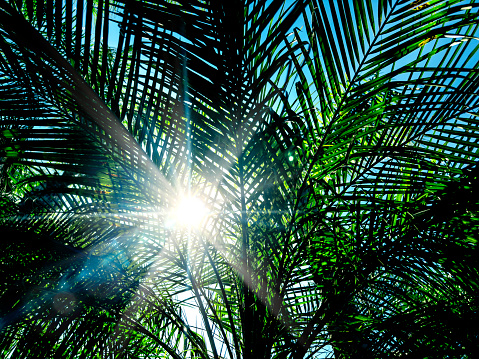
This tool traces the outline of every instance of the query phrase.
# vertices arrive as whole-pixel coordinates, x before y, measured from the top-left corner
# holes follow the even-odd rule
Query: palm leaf
[[[388,353],[424,353],[440,347],[436,338],[444,336],[450,348],[458,348],[461,341],[442,332],[434,339],[432,333],[421,333],[421,337],[411,339],[394,328],[394,320],[409,322],[402,333],[417,334],[425,323],[436,323],[438,317],[431,313],[448,298],[460,304],[461,289],[448,279],[450,274],[433,253],[454,245],[462,246],[462,239],[451,235],[446,242],[439,239],[451,228],[444,222],[438,231],[423,232],[413,223],[423,200],[439,192],[464,173],[466,166],[476,164],[475,135],[461,127],[474,128],[476,99],[477,63],[473,58],[478,44],[469,40],[477,31],[476,3],[459,3],[382,1],[377,3],[363,1],[351,3],[339,1],[333,4],[314,2],[304,14],[305,34],[295,31],[296,42],[308,41],[297,54],[296,68],[301,79],[297,87],[297,101],[312,148],[302,188],[314,183],[314,212],[306,212],[305,225],[312,226],[319,222],[320,230],[309,232],[310,244],[308,248],[314,281],[323,291],[323,301],[314,311],[298,342],[304,345],[296,350],[296,358],[324,345],[324,337],[320,334],[325,328],[331,335],[331,342],[336,356],[384,356]],[[373,320],[371,311],[381,312],[381,308],[392,310]],[[456,48],[456,36],[465,39]],[[380,333],[388,333],[389,337],[379,337]],[[421,305],[432,309],[417,310]],[[424,231],[433,229],[426,224]]]
[[[49,238],[65,250],[61,256],[49,246],[32,252],[42,258],[52,254],[50,273],[40,265],[30,268],[35,281],[50,280],[42,295],[18,284],[32,260],[27,250],[11,286],[7,311],[18,314],[2,327],[2,352],[24,358],[40,355],[98,356],[241,357],[315,357],[321,355],[379,357],[406,354],[438,353],[446,347],[452,357],[475,340],[475,333],[461,337],[450,333],[475,312],[475,303],[467,311],[463,304],[476,298],[475,261],[465,253],[474,248],[475,196],[468,199],[467,168],[476,165],[477,29],[477,3],[462,1],[343,1],[249,2],[155,1],[68,1],[2,3],[0,10],[0,79],[4,89],[1,103],[2,225],[13,233],[29,233],[37,239]],[[202,199],[211,212],[201,229],[192,230],[169,223],[179,196],[192,195]],[[441,217],[444,200],[460,194],[461,203]],[[97,277],[109,284],[106,297],[100,296]],[[460,191],[451,183],[462,178]],[[445,314],[450,322],[437,322]],[[20,250],[9,244],[7,252]],[[437,332],[422,331],[427,325]]]

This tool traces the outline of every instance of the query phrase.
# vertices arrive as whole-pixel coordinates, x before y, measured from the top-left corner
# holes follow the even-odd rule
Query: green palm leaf
[[[220,358],[386,357],[400,355],[474,355],[477,333],[460,331],[477,313],[477,264],[474,258],[477,199],[473,190],[477,147],[477,4],[473,1],[275,1],[179,1],[63,1],[0,3],[0,119],[2,230],[23,241],[2,240],[2,261],[14,274],[2,287],[1,351],[6,356],[30,358],[38,356]],[[209,213],[195,229],[174,216],[181,197],[201,199]]]

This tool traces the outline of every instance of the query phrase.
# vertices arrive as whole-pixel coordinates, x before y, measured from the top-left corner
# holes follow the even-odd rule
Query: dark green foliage
[[[479,356],[479,268],[477,243],[479,232],[477,89],[479,85],[478,1],[345,0],[241,1],[26,0],[0,2],[0,353],[6,358],[367,358],[410,357],[473,358]],[[183,198],[196,197],[209,211],[195,226],[194,212],[174,217]]]

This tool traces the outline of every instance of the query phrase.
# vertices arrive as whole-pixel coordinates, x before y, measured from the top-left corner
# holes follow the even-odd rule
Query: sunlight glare
[[[208,215],[208,210],[204,203],[199,199],[195,197],[183,197],[176,208],[174,215],[175,215],[175,222],[182,226],[194,227],[198,227],[206,216]]]

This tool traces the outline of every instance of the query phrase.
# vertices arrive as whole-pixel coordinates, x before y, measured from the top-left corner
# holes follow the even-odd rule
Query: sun
[[[174,220],[175,224],[185,227],[196,228],[194,227],[199,227],[202,222],[207,216],[209,212],[206,206],[200,199],[196,197],[187,196],[180,199],[174,211]]]

